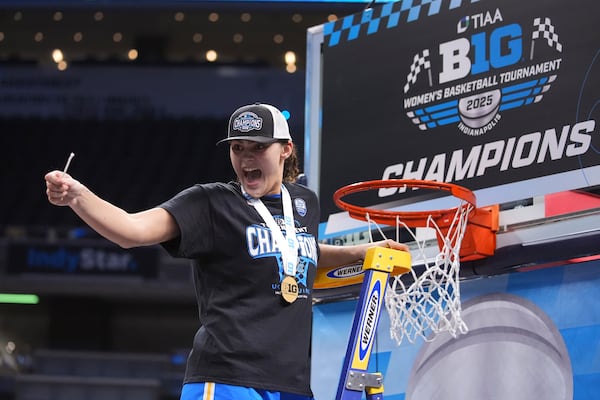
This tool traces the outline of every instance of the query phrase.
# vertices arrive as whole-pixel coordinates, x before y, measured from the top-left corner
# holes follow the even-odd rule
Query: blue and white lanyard
[[[242,185],[242,192],[249,202],[257,211],[271,231],[280,250],[282,257],[285,275],[294,277],[296,275],[298,254],[298,243],[295,230],[291,198],[286,188],[282,183],[281,187],[283,212],[286,236],[285,238],[280,228],[269,211],[260,198],[254,198],[247,194]]]

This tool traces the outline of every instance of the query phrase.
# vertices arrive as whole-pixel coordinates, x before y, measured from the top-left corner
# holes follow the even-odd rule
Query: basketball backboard
[[[455,183],[475,192],[478,207],[497,204],[501,208],[496,254],[485,259],[463,264],[464,276],[492,275],[508,271],[574,262],[583,257],[597,257],[600,253],[600,128],[596,122],[600,114],[600,38],[594,33],[600,6],[592,0],[533,2],[499,1],[473,1],[429,2],[420,6],[406,1],[384,4],[308,30],[305,167],[308,185],[319,194],[322,206],[321,240],[343,244],[369,241],[365,223],[351,218],[333,204],[333,193],[341,187],[356,182],[379,179],[421,179]],[[365,197],[366,204],[387,209],[436,209],[451,206],[447,197],[431,198],[418,191],[379,190]]]

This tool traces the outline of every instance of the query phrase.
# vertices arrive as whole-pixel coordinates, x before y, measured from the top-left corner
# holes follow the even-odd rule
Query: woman
[[[298,174],[297,161],[287,122],[279,110],[270,105],[257,103],[238,108],[229,119],[228,137],[218,143],[229,143],[231,163],[237,177],[237,182],[200,184],[187,189],[155,208],[136,213],[129,213],[101,199],[65,172],[55,171],[46,174],[47,194],[50,203],[69,207],[91,227],[106,238],[125,248],[160,244],[174,256],[193,260],[194,279],[201,325],[195,336],[187,364],[181,399],[243,399],[296,400],[313,398],[310,386],[310,354],[312,289],[316,266],[332,266],[361,261],[370,244],[343,247],[318,244],[319,207],[316,195],[304,186],[293,183]],[[407,251],[406,245],[389,240],[377,244]]]

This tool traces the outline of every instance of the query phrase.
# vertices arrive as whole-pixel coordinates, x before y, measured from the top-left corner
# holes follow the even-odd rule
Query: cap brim
[[[234,137],[229,137],[221,140],[216,143],[218,145],[225,142],[229,142],[233,140],[246,140],[260,143],[265,144],[270,143],[274,143],[280,140],[290,140],[288,139],[279,139],[260,136],[238,136]]]

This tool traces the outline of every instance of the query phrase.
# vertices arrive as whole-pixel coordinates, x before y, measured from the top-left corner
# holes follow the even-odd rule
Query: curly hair
[[[300,172],[299,166],[299,162],[295,146],[294,146],[290,155],[285,161],[284,165],[283,180],[285,182],[295,182]]]

